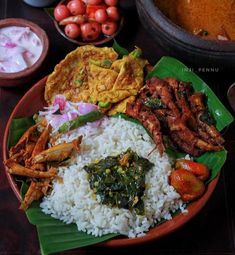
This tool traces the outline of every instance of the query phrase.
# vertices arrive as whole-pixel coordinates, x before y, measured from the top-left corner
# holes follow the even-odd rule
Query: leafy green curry
[[[133,151],[129,148],[127,151],[117,156],[109,156],[104,159],[84,167],[84,169],[88,174],[89,181],[90,187],[99,198],[102,204],[105,204],[109,206],[128,209],[131,210],[135,210],[137,214],[144,214],[144,205],[142,197],[143,197],[145,188],[145,173],[152,168],[154,164],[149,161],[148,159],[140,157]]]

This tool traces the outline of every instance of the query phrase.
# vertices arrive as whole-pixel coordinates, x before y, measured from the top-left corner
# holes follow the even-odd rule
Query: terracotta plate
[[[214,180],[210,182],[204,195],[198,200],[192,203],[188,207],[188,214],[179,214],[173,217],[173,219],[165,222],[151,229],[146,235],[142,237],[129,239],[127,238],[119,238],[110,240],[100,244],[107,247],[124,246],[130,245],[139,244],[162,237],[176,230],[187,222],[197,214],[201,210],[208,200],[212,194],[215,188],[219,178],[218,175]],[[5,161],[8,157],[7,142],[8,137],[8,133],[11,122],[13,118],[21,117],[30,116],[43,108],[46,104],[44,100],[44,89],[47,76],[41,80],[26,93],[16,106],[10,117],[5,130],[3,145],[3,157]],[[17,198],[20,200],[19,188],[16,183],[13,177],[6,171],[6,174],[11,187],[13,190]]]

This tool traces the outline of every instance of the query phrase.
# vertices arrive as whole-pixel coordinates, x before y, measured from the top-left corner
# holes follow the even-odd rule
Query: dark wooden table
[[[228,151],[228,158],[223,170],[218,184],[212,196],[206,205],[196,217],[176,232],[164,238],[143,245],[117,249],[113,250],[97,247],[89,247],[66,253],[69,254],[109,254],[113,252],[120,254],[157,254],[180,255],[184,254],[207,255],[231,255],[235,254],[235,149],[235,125],[233,124],[223,132],[226,139],[226,147]],[[65,55],[76,47],[58,34],[51,21],[43,10],[31,7],[25,4],[20,0],[0,0],[0,18],[24,18],[33,21],[42,27],[48,34],[50,41],[50,52],[43,70],[38,75],[35,80],[19,88],[14,88],[10,89],[0,88],[0,140],[2,141],[5,126],[10,114],[18,101],[31,86],[39,79],[50,73],[54,67]],[[2,163],[2,154],[1,152],[0,167],[0,255],[5,254],[40,254],[39,246],[35,227],[29,224],[25,216],[24,212],[18,209],[19,203],[15,197],[7,181]],[[145,31],[141,25],[134,7],[129,5],[129,0],[123,0],[122,4],[126,7],[124,11],[126,18],[124,29],[120,34],[117,39],[119,43],[129,49],[132,49],[136,45],[143,49],[146,58],[153,64],[163,55],[168,53],[157,45]],[[203,69],[203,62],[200,67],[194,69],[212,88],[225,105],[230,109],[227,102],[226,97],[227,88],[235,79],[234,73],[218,72],[212,69],[208,71]]]

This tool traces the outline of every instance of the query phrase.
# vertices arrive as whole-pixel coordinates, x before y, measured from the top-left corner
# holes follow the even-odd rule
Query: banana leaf
[[[18,141],[21,136],[22,136],[25,131],[35,123],[32,117],[23,117],[25,118],[21,118],[13,119],[10,126],[9,130],[8,143],[7,145],[8,149],[15,145]]]
[[[71,224],[67,225],[62,222],[42,213],[38,203],[34,202],[26,212],[29,221],[37,227],[41,251],[42,254],[49,254],[86,246],[102,242],[118,235],[115,234],[111,234],[100,237],[95,237],[82,232],[79,232],[75,224]],[[155,76],[164,77],[169,76],[186,81],[191,81],[195,91],[202,91],[208,96],[208,106],[216,121],[218,130],[221,130],[232,122],[233,118],[209,87],[196,75],[189,71],[187,67],[175,59],[168,57],[163,57],[155,66],[152,72],[148,74],[147,78]],[[224,149],[224,151],[207,153],[204,154],[200,157],[194,159],[197,161],[206,164],[211,171],[210,181],[216,176],[221,169],[226,159],[227,153]],[[9,145],[13,145],[16,143],[20,136],[17,129],[19,129],[21,134],[28,128],[28,119],[26,122],[22,121],[23,119],[13,121],[14,128],[10,127],[9,140]],[[182,157],[184,154],[168,150],[167,153],[176,158],[178,157]],[[115,48],[119,48],[119,55],[127,53],[116,44]],[[24,182],[22,185],[22,198],[27,189]],[[136,123],[139,124],[136,120],[131,120]],[[23,127],[22,123],[25,123],[25,127]],[[122,116],[121,117],[126,118],[126,116]],[[18,121],[20,121],[18,126]]]
[[[59,220],[53,218],[49,215],[44,214],[41,210],[39,202],[34,202],[26,211],[26,215],[30,223],[36,226],[39,239],[41,254],[45,255],[57,252],[69,250],[74,248],[78,248],[91,245],[97,244],[117,236],[117,234],[109,234],[98,237],[92,236],[78,230],[76,224],[66,224]],[[22,182],[20,193],[22,198],[23,198],[27,191],[29,186],[23,181]]]
[[[45,255],[57,252],[59,252],[91,245],[97,244],[117,236],[117,234],[110,234],[104,235],[100,237],[96,237],[92,235],[89,235],[84,232],[78,230],[76,224],[66,224],[59,220],[53,218],[49,215],[44,214],[40,209],[39,202],[34,202],[26,212],[27,217],[30,223],[36,226],[38,234],[41,252],[41,253]]]

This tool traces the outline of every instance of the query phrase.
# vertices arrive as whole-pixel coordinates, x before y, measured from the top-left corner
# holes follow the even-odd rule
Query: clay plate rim
[[[216,186],[219,179],[219,174],[217,177],[208,184],[207,189],[205,193],[201,198],[196,201],[192,203],[187,207],[188,213],[186,214],[181,213],[176,215],[172,219],[161,224],[151,229],[145,236],[141,237],[128,239],[129,238],[122,238],[122,237],[106,241],[103,243],[97,245],[99,246],[112,247],[116,247],[134,245],[140,244],[160,238],[169,234],[175,231],[186,223],[196,215],[204,206],[212,194]],[[22,111],[22,107],[26,107],[25,102],[35,96],[35,95],[40,96],[36,108],[40,108],[36,110],[38,110],[46,104],[43,97],[44,89],[47,77],[44,77],[31,88],[22,98],[15,107],[9,119],[4,133],[3,144],[3,158],[5,161],[8,157],[7,143],[8,137],[9,128],[13,118],[20,117],[20,111]],[[17,198],[20,202],[20,195],[19,190],[16,183],[14,179],[8,172],[5,166],[5,170],[9,183]],[[34,112],[27,111],[27,116],[29,116]]]

